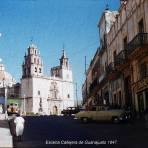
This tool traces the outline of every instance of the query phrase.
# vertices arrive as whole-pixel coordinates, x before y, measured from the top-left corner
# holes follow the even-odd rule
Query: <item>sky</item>
[[[78,97],[81,101],[82,96],[81,93],[81,88],[85,78],[85,57],[86,55],[87,67],[88,67],[90,62],[99,46],[99,30],[97,25],[102,14],[106,7],[106,5],[108,2],[110,10],[118,10],[120,2],[120,0],[0,0],[0,57],[6,68],[7,73],[8,71],[19,83],[22,73],[22,65],[27,47],[32,43],[36,44],[40,51],[41,55],[44,65],[44,75],[50,75],[50,68],[54,66],[58,66],[60,57],[61,57],[63,44],[69,60],[73,73],[74,82],[77,82],[78,86]]]

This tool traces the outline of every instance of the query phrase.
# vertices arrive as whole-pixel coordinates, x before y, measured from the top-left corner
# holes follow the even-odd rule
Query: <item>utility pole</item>
[[[4,94],[5,102],[4,106],[5,114],[5,119],[8,119],[7,108],[7,87],[5,82],[5,78],[3,78],[3,82]]]
[[[7,86],[4,87],[5,95],[5,118],[8,119],[7,108]]]
[[[86,91],[85,89],[86,93],[86,100],[85,101],[87,102],[87,106],[88,108],[87,96],[88,96],[87,91],[87,72],[86,67],[87,63],[86,62],[86,55],[85,58],[85,75],[86,81],[85,79],[86,83]]]
[[[77,88],[77,81],[76,84],[76,98],[77,108],[78,106],[78,101]]]

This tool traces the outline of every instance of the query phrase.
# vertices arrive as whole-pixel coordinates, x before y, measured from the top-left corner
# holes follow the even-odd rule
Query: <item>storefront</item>
[[[135,96],[135,108],[137,112],[141,113],[146,112],[144,111],[148,109],[148,77],[145,77],[143,80],[139,81],[133,85],[133,89]]]

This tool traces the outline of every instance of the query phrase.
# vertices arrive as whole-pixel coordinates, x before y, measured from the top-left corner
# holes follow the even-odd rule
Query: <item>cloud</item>
[[[2,33],[0,33],[0,37],[2,37]]]
[[[0,62],[2,62],[2,59],[0,57]]]

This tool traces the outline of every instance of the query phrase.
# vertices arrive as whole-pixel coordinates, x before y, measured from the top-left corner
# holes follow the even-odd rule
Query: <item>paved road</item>
[[[75,120],[71,117],[61,117],[52,116],[48,117],[25,117],[25,121],[26,121],[24,134],[23,139],[23,141],[21,142],[14,141],[14,146],[18,148],[22,148],[23,147],[27,148],[32,147],[40,147],[44,148],[45,147],[53,148],[60,147],[58,148],[65,147],[75,147],[77,148],[82,147],[94,148],[92,147],[107,148],[105,147],[114,148],[147,148],[148,146],[148,129],[144,128],[144,127],[139,125],[123,124],[101,123],[93,123],[83,124],[79,121]]]

